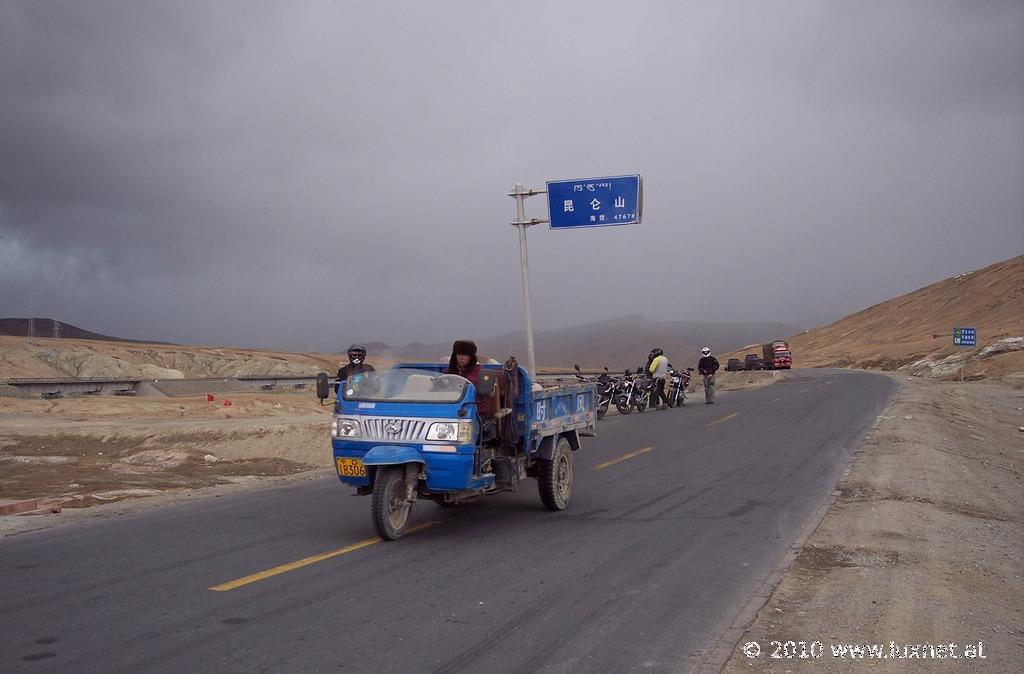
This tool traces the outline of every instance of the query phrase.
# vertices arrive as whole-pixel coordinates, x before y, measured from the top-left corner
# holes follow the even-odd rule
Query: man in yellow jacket
[[[656,406],[660,409],[666,409],[668,401],[666,393],[666,384],[669,373],[669,361],[661,348],[654,348],[651,352],[646,373],[653,378],[653,385],[650,402],[651,408]]]

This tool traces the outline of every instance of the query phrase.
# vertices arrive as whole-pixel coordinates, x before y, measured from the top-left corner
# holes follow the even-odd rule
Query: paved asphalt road
[[[771,571],[816,508],[826,499],[852,451],[891,397],[896,385],[887,377],[855,372],[794,370],[793,379],[757,390],[723,393],[715,406],[692,400],[686,408],[605,419],[575,458],[575,486],[570,510],[557,514],[543,510],[532,479],[519,493],[492,497],[464,507],[444,510],[429,502],[418,503],[414,519],[425,527],[394,543],[374,539],[367,497],[358,498],[331,478],[225,496],[0,540],[0,672],[247,672],[278,671],[433,672],[690,670]],[[312,562],[229,589],[209,588],[300,560]]]

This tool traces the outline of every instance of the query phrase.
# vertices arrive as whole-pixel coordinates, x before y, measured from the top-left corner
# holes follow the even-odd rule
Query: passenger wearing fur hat
[[[480,368],[477,359],[477,347],[474,341],[468,340],[456,340],[453,345],[452,352],[448,367],[444,372],[448,374],[456,374],[467,379],[477,386]]]

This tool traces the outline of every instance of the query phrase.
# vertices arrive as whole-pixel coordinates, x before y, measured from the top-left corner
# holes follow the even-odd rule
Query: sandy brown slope
[[[59,377],[134,377],[161,379],[174,379],[200,377],[232,377],[267,374],[282,375],[311,375],[320,371],[335,372],[340,357],[326,354],[305,354],[227,347],[202,347],[162,344],[63,339],[58,342],[51,339],[38,339],[36,344],[30,346],[23,337],[0,336],[0,384],[10,378]]]
[[[1024,373],[1024,283],[1024,255],[976,271],[958,275],[855,313],[827,326],[789,338],[795,367],[839,366],[889,370],[902,369],[912,374],[951,378],[959,376],[960,358],[967,357],[967,376],[974,378],[989,376],[999,377]],[[951,331],[955,326],[972,326],[978,329],[978,348],[962,349],[952,345]]]

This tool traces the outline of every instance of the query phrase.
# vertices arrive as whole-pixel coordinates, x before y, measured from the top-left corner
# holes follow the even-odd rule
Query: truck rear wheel
[[[379,536],[386,540],[396,540],[404,534],[411,514],[412,506],[406,499],[405,466],[389,466],[378,469],[372,496],[372,517],[374,526]]]
[[[563,437],[558,440],[555,446],[550,460],[540,459],[538,463],[537,478],[541,500],[547,509],[553,511],[559,511],[564,510],[568,507],[571,496],[573,478],[572,451],[567,439]]]

